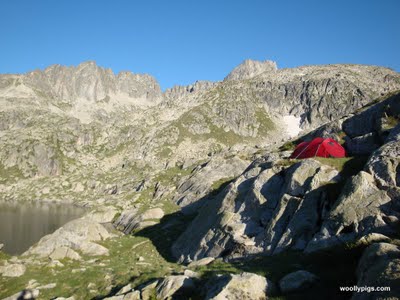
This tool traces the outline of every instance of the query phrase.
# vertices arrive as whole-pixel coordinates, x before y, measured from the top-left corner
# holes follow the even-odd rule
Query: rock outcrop
[[[88,255],[108,255],[108,249],[94,242],[104,240],[113,236],[100,224],[83,217],[83,218],[74,220],[64,225],[53,233],[42,238],[37,244],[33,246],[22,255],[37,255],[41,257],[48,257],[56,259],[68,258],[73,259],[80,259],[80,257],[76,250]]]
[[[276,288],[273,283],[264,277],[256,274],[248,273],[243,273],[239,274],[233,274],[223,275],[215,278],[211,278],[206,288],[207,292],[205,298],[210,300],[235,299],[251,300],[253,299],[262,300],[266,299],[274,293]]]
[[[338,126],[325,125],[324,128],[339,129],[347,134],[350,139],[373,131],[382,132],[379,148],[374,150],[364,166],[346,166],[354,160],[362,163],[361,157],[346,161],[332,161],[333,166],[329,166],[329,160],[306,159],[298,162],[278,159],[272,156],[256,161],[241,175],[230,184],[212,201],[208,201],[188,228],[173,245],[172,250],[175,256],[182,262],[189,262],[206,257],[222,257],[229,259],[257,254],[273,255],[290,250],[312,252],[358,241],[371,235],[384,236],[394,236],[399,225],[399,190],[400,142],[391,131],[396,132],[397,125],[386,127],[385,132],[378,130],[374,123],[366,121],[374,111],[378,120],[383,112],[400,121],[398,109],[399,95],[395,95],[340,121]],[[349,177],[349,170],[355,167],[359,170],[352,170],[354,176]],[[307,135],[312,136],[323,127]],[[340,134],[337,130],[329,134]]]
[[[357,286],[364,289],[362,291],[356,292],[353,295],[352,299],[376,299],[380,297],[397,297],[400,293],[400,289],[399,285],[400,279],[400,247],[387,243],[377,243],[369,246],[364,252],[359,262],[359,265],[357,271],[357,277],[358,279]],[[385,287],[391,290],[379,291],[374,289]]]
[[[0,273],[2,276],[9,277],[19,277],[23,275],[25,273],[26,269],[25,265],[17,263],[10,263],[12,264],[7,264],[3,266],[0,266]]]
[[[139,213],[137,209],[130,209],[122,212],[120,216],[114,221],[114,225],[118,230],[122,231],[126,234],[130,234],[133,230],[139,230],[149,226],[151,226],[157,223],[156,221],[160,220],[164,215],[164,211],[160,208],[153,208],[140,213]]]
[[[281,279],[279,283],[279,287],[282,293],[290,293],[296,291],[300,291],[311,287],[317,280],[318,282],[318,277],[315,275],[307,271],[303,270],[300,270],[286,275]]]

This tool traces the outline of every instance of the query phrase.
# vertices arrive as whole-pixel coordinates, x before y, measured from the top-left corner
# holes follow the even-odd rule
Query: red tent
[[[310,142],[303,142],[298,145],[295,149],[290,158],[296,158],[294,159],[302,158],[306,158],[318,156],[321,157],[345,157],[346,155],[345,149],[336,141],[330,138],[323,138],[319,137],[314,139]]]

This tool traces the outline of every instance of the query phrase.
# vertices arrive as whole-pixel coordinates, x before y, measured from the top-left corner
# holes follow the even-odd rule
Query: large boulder
[[[104,240],[113,236],[113,234],[109,233],[102,225],[87,218],[83,217],[72,221],[64,225],[53,233],[42,238],[37,244],[33,246],[22,255],[29,255],[34,254],[43,257],[49,257],[52,255],[60,259],[63,252],[68,257],[72,252],[67,251],[67,248],[80,251],[89,255],[108,255],[108,249],[93,242]],[[78,258],[74,253],[71,258]]]
[[[356,175],[347,183],[342,192],[327,216],[323,218],[321,228],[307,246],[307,251],[310,252],[348,242],[352,242],[371,233],[378,233],[390,236],[398,232],[400,212],[400,145],[399,141],[390,141],[382,146],[371,155],[364,168],[365,171],[360,172]]]
[[[280,280],[279,285],[281,292],[285,294],[286,293],[303,290],[309,288],[318,280],[317,276],[307,271],[303,270],[299,270],[286,275]]]
[[[160,208],[152,208],[140,213],[138,209],[130,209],[123,211],[119,217],[114,221],[114,225],[118,230],[122,231],[126,234],[128,234],[135,230],[143,229],[144,228],[156,224],[156,220],[163,218],[165,212]]]
[[[263,276],[251,273],[242,273],[240,274],[234,274],[222,275],[211,278],[206,287],[207,292],[205,299],[210,300],[236,299],[245,300],[266,300],[271,294],[275,293],[275,287],[273,283]]]
[[[13,264],[7,264],[3,266],[0,266],[0,274],[5,277],[19,277],[23,275],[25,273],[26,269],[25,265],[17,263]]]
[[[352,300],[387,298],[398,297],[400,294],[400,247],[389,243],[375,243],[365,249],[361,258],[359,261],[357,271],[357,287],[366,287],[370,289],[378,287],[389,287],[391,290],[381,291],[376,291],[366,290],[353,293]]]
[[[37,289],[26,289],[28,290],[24,290],[13,295],[5,298],[2,300],[22,300],[20,299],[29,300],[36,300],[40,293],[41,292]]]
[[[177,294],[181,294],[190,293],[194,288],[194,284],[192,279],[187,276],[183,275],[172,275],[167,277],[162,280],[157,284],[156,289],[157,299],[163,300],[168,299],[173,296],[177,296]]]

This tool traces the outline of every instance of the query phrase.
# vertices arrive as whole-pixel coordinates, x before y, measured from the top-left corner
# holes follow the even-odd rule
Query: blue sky
[[[0,5],[0,73],[22,73],[39,68],[43,69],[51,64],[76,65],[84,61],[93,60],[100,66],[110,68],[116,73],[123,70],[154,75],[164,89],[176,84],[185,85],[198,80],[222,80],[230,70],[247,58],[259,60],[275,60],[280,68],[314,64],[355,63],[388,66],[400,72],[400,33],[400,0],[351,0],[319,1],[215,0],[200,1],[148,0],[137,1],[133,0],[45,0],[1,0]]]

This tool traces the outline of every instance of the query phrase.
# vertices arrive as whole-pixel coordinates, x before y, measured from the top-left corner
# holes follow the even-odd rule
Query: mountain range
[[[391,285],[392,291],[378,296],[396,295],[400,264],[399,233],[400,167],[400,74],[392,69],[376,66],[341,64],[278,69],[276,62],[246,60],[219,82],[198,81],[188,86],[176,86],[162,92],[157,80],[150,75],[127,72],[114,73],[89,61],[72,67],[57,65],[23,74],[0,74],[0,199],[17,203],[29,201],[68,203],[88,208],[89,212],[82,218],[69,223],[42,239],[21,256],[0,258],[0,272],[5,279],[0,296],[8,296],[24,288],[50,298],[73,296],[77,299],[167,299],[171,297],[179,299],[262,299],[272,296],[310,298],[318,292],[333,293],[339,298],[369,299],[358,293],[340,293],[337,285]],[[323,158],[296,160],[287,159],[297,143],[319,136],[336,138],[346,149],[349,156],[343,159]],[[34,275],[56,282],[57,289],[37,289],[27,283]],[[78,287],[72,287],[77,262],[89,273]],[[342,278],[325,274],[327,268],[348,274]],[[48,276],[53,272],[60,281],[64,273],[69,275],[66,285]],[[16,268],[28,269],[18,276],[4,276]],[[99,261],[107,271],[107,277],[100,276]],[[332,259],[328,262],[320,262],[324,255]],[[55,270],[51,265],[61,263]]]

